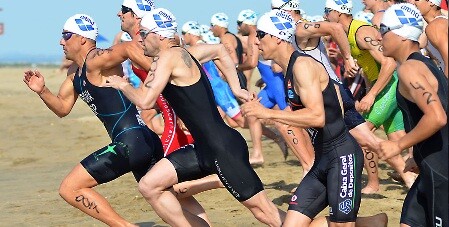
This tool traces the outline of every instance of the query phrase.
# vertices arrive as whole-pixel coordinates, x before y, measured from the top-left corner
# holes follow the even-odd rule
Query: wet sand
[[[1,184],[0,191],[0,226],[104,226],[103,224],[67,204],[58,194],[58,188],[61,181],[69,171],[87,155],[109,143],[109,139],[103,126],[82,101],[78,100],[70,115],[62,119],[53,114],[44,104],[37,95],[30,91],[22,81],[24,67],[0,67],[0,119],[2,123],[0,127],[0,180]],[[287,209],[291,190],[298,184],[301,174],[298,161],[291,152],[285,162],[278,147],[273,141],[263,139],[265,164],[255,169],[264,184],[269,197],[282,211]],[[154,212],[137,190],[137,185],[131,174],[127,174],[114,181],[96,188],[125,219],[143,226],[167,226]],[[205,208],[214,226],[262,226],[243,205],[239,204],[225,189],[217,189],[199,194],[196,197]],[[407,189],[402,185],[395,182],[386,175],[391,170],[384,162],[380,162],[381,192],[367,196],[363,195],[359,216],[365,216],[385,212],[389,217],[389,226],[398,226],[401,208]],[[46,80],[46,85],[55,94],[66,76],[54,68],[40,68]],[[248,130],[239,130],[247,141],[250,149],[252,145]],[[366,177],[364,173],[362,185],[366,185]],[[320,215],[328,214],[327,208]]]

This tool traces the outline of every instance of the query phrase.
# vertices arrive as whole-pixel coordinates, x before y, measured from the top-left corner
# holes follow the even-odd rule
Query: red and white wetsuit
[[[164,151],[164,157],[183,146],[193,143],[194,141],[193,137],[189,134],[187,134],[178,126],[177,122],[177,118],[176,114],[167,101],[164,97],[160,94],[156,102],[160,110],[161,110],[164,122],[164,130],[162,135],[160,139],[162,143]],[[145,81],[148,73],[145,70],[137,68],[132,64],[132,69],[135,74],[142,80],[140,81]]]

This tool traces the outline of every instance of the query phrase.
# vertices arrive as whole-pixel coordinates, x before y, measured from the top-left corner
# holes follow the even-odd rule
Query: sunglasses
[[[401,28],[403,26],[401,25],[396,26],[392,27],[389,27],[383,24],[380,24],[379,31],[381,35],[382,36],[383,36],[390,31]]]
[[[332,11],[334,11],[330,8],[325,8],[324,10],[324,14],[327,15]]]
[[[66,41],[70,39],[74,33],[70,32],[63,32],[62,34],[62,38]]]
[[[139,31],[139,34],[143,41],[144,40],[145,40],[148,35],[148,34],[152,33],[148,30],[145,30],[143,29]]]
[[[264,38],[267,33],[263,31],[259,30],[257,30],[256,33],[256,37],[260,40]]]
[[[237,21],[237,25],[240,26],[241,26],[243,22],[241,21]]]
[[[122,15],[123,14],[125,14],[129,12],[133,12],[131,8],[127,7],[122,5],[121,8]]]

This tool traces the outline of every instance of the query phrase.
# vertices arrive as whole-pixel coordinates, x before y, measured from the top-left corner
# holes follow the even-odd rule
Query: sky
[[[67,18],[78,13],[89,14],[98,24],[100,34],[108,38],[110,42],[98,43],[98,47],[105,48],[111,45],[114,37],[120,30],[120,22],[117,15],[123,0],[41,0],[37,1],[29,0],[24,1],[10,0],[0,0],[0,24],[4,24],[4,33],[0,37],[0,63],[22,62],[26,63],[59,62],[63,56],[62,48],[59,44],[62,28]],[[155,6],[169,9],[176,16],[179,30],[183,23],[191,20],[195,20],[202,24],[210,24],[210,18],[214,13],[223,12],[229,16],[230,20],[229,31],[236,32],[236,20],[240,11],[244,9],[252,9],[260,15],[270,10],[271,0],[155,0]],[[300,7],[308,15],[323,15],[325,0],[300,0]],[[364,8],[360,0],[354,0],[354,13]]]

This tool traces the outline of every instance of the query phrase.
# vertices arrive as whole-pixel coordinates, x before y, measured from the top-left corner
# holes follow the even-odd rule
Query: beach
[[[71,112],[67,117],[61,119],[49,110],[36,94],[23,83],[23,71],[30,69],[26,67],[0,67],[0,119],[2,123],[0,127],[1,134],[0,139],[0,201],[0,226],[105,226],[101,222],[88,216],[65,202],[58,194],[58,189],[62,180],[78,162],[94,151],[110,143],[110,139],[101,123],[82,100],[78,100]],[[255,169],[264,184],[269,197],[281,209],[286,212],[291,195],[290,191],[298,184],[302,175],[297,159],[291,152],[285,161],[278,147],[273,141],[264,138],[263,143],[265,162],[262,166]],[[131,174],[127,174],[112,182],[96,187],[99,193],[106,197],[116,211],[126,219],[141,226],[167,226],[155,213],[137,190],[137,184]],[[398,226],[402,204],[408,189],[404,186],[394,181],[386,174],[392,169],[381,161],[379,165],[379,175],[382,189],[375,195],[362,195],[362,201],[358,216],[366,216],[384,212],[389,216],[389,226]],[[243,205],[239,203],[224,189],[217,189],[194,196],[204,207],[214,226],[262,226]],[[39,68],[46,81],[46,85],[55,95],[65,77],[64,73],[58,71],[56,67]],[[251,151],[252,145],[248,130],[237,129],[247,141]],[[366,175],[364,171],[362,185],[366,185]],[[320,215],[327,215],[329,209],[325,209]],[[252,81],[258,80],[257,76],[253,76]],[[378,131],[379,136],[385,136]],[[259,88],[253,88],[256,92]]]

